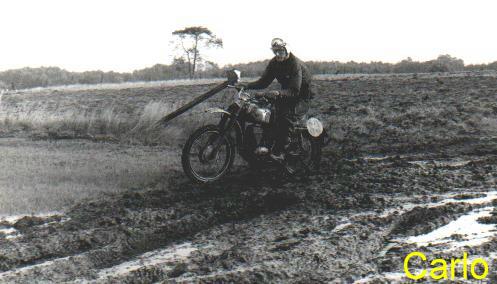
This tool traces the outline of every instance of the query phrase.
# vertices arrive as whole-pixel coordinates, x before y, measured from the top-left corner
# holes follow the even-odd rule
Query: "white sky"
[[[430,60],[441,54],[448,54],[464,59],[466,63],[485,63],[497,61],[497,2],[490,0],[372,0],[284,1],[264,0],[240,1],[162,0],[0,0],[0,70],[25,67],[56,66],[73,71],[100,70],[129,71],[151,66],[157,63],[169,64],[173,58],[172,31],[188,26],[201,25],[207,27],[224,40],[224,49],[208,52],[208,59],[221,64],[255,61],[270,58],[269,44],[272,37],[282,37],[288,42],[293,52],[303,60],[376,61],[397,62],[410,56],[415,60]]]

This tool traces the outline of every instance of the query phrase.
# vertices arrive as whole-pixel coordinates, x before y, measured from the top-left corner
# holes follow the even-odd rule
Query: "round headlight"
[[[316,118],[309,118],[306,123],[306,125],[307,129],[311,136],[315,137],[319,137],[323,131],[323,126],[321,122]]]

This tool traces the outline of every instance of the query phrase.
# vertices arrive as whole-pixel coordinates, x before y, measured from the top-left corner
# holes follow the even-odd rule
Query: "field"
[[[2,94],[0,109],[0,168],[0,282],[153,283],[230,283],[355,283],[406,282],[403,267],[404,256],[413,251],[423,252],[429,260],[437,258],[461,258],[466,251],[472,261],[479,256],[489,263],[488,281],[497,281],[496,179],[497,174],[497,73],[465,73],[448,74],[319,76],[316,85],[317,96],[312,103],[313,112],[324,121],[333,139],[324,151],[321,173],[291,180],[272,168],[262,173],[253,172],[239,159],[230,175],[222,181],[208,186],[193,185],[181,172],[180,159],[181,146],[196,127],[215,121],[216,117],[201,111],[208,107],[229,104],[231,90],[220,94],[164,127],[155,127],[154,122],[160,117],[214,86],[216,82],[199,82],[189,85],[160,83],[94,87],[84,86],[29,90]],[[412,260],[410,271],[414,273],[430,264]],[[465,282],[459,266],[456,281]],[[482,266],[477,266],[474,272],[482,274]]]

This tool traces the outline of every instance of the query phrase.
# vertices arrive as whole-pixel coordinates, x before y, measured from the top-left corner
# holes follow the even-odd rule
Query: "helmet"
[[[274,38],[271,42],[271,49],[275,55],[276,60],[279,61],[283,61],[287,59],[289,55],[289,51],[288,51],[286,42],[284,41],[280,38]]]
[[[286,49],[286,42],[280,38],[273,38],[271,42],[271,49]]]

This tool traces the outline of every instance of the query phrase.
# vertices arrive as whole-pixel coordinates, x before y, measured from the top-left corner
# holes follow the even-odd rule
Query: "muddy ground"
[[[496,76],[415,76],[323,80],[321,94],[334,94],[317,107],[325,116],[335,134],[333,144],[324,150],[321,173],[299,178],[287,178],[274,168],[263,173],[250,171],[245,165],[237,166],[229,176],[220,182],[207,186],[194,185],[186,179],[180,169],[171,170],[153,185],[116,194],[107,194],[92,198],[60,212],[36,216],[12,216],[3,218],[0,227],[0,281],[24,283],[34,282],[121,283],[355,283],[407,282],[403,270],[403,259],[409,252],[422,251],[428,259],[460,257],[466,251],[471,259],[481,257],[489,263],[488,281],[497,281],[497,238],[495,206],[497,202],[497,144],[494,138],[495,122]],[[429,264],[413,261],[410,268],[413,273]],[[458,269],[457,281],[464,281]]]

